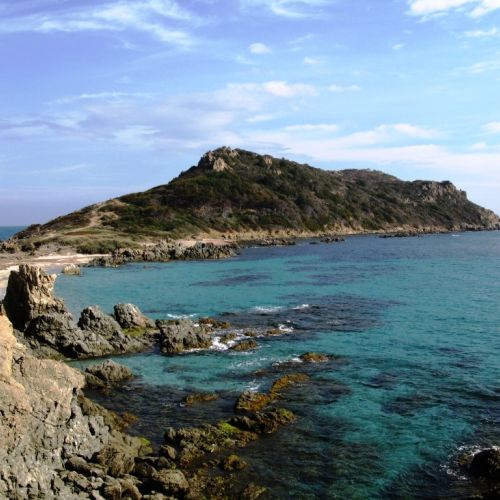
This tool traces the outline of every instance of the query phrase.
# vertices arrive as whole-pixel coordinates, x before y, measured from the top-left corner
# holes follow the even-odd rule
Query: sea
[[[220,343],[214,349],[164,357],[157,352],[114,358],[132,369],[139,378],[110,394],[95,394],[101,403],[114,410],[133,412],[140,418],[129,430],[159,445],[166,427],[192,426],[231,418],[236,397],[245,390],[266,391],[278,377],[291,371],[309,374],[311,381],[286,390],[277,404],[295,412],[296,422],[236,452],[250,464],[241,477],[269,487],[266,498],[322,499],[469,498],[476,488],[460,464],[466,455],[500,441],[500,231],[383,239],[376,236],[354,236],[341,243],[326,244],[301,240],[295,247],[244,248],[239,256],[225,260],[125,265],[117,269],[85,268],[81,277],[59,276],[55,289],[76,315],[86,305],[97,304],[111,314],[114,303],[133,302],[152,318],[167,318],[212,316],[228,321],[243,332],[281,329],[283,335],[258,338],[259,348],[250,352],[225,351]],[[219,393],[219,400],[189,408],[181,404],[183,396],[199,391]],[[311,351],[332,355],[330,362],[313,364],[301,363],[298,356]]]
[[[27,226],[0,226],[0,241],[8,239],[15,234],[23,230]]]

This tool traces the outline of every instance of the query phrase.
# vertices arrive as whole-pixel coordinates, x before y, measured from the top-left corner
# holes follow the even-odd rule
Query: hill
[[[499,228],[500,222],[498,216],[468,200],[465,192],[459,190],[450,182],[419,181],[407,182],[381,172],[369,170],[351,170],[327,171],[284,159],[223,147],[205,154],[197,164],[168,183],[143,192],[131,194],[96,204],[41,225],[32,226],[14,237],[12,241],[30,250],[46,244],[71,246],[85,252],[108,251],[120,246],[132,246],[162,238],[219,237],[250,239],[270,233],[282,235],[309,235],[331,233],[391,232],[405,230],[429,231],[472,230]]]

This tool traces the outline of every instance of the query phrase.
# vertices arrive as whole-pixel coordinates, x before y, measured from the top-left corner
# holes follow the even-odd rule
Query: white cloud
[[[285,81],[270,81],[263,84],[264,91],[272,95],[280,97],[293,97],[303,95],[311,96],[316,95],[317,91],[314,86],[302,83],[289,83]]]
[[[494,11],[500,8],[500,0],[408,0],[410,14],[425,17],[436,15],[442,15],[454,11],[463,11],[472,17],[479,17]]]
[[[481,30],[467,31],[465,34],[466,37],[471,38],[490,38],[500,36],[500,30],[497,29],[499,28],[494,27],[488,30]]]
[[[322,61],[320,59],[311,57],[305,57],[303,60],[304,64],[311,65],[317,65],[322,63]]]
[[[255,42],[257,43],[254,43],[249,46],[249,50],[252,54],[256,54],[260,55],[270,53],[271,49],[266,45],[265,44],[260,42]]]
[[[317,15],[321,12],[321,7],[330,4],[332,0],[240,0],[243,7],[246,8],[252,9],[259,6],[270,10],[273,14],[284,17],[293,18],[313,17]]]
[[[137,0],[129,2],[117,1],[106,5],[82,7],[64,10],[51,16],[47,15],[30,15],[5,19],[0,24],[0,32],[36,32],[45,33],[58,32],[110,31],[121,32],[127,30],[144,32],[163,42],[179,46],[188,46],[193,44],[193,38],[187,31],[174,27],[171,23],[188,22],[192,25],[197,19],[172,0]]]
[[[494,11],[500,9],[500,0],[482,0],[478,6],[471,12],[471,17],[479,17]]]
[[[393,45],[392,49],[396,51],[398,51],[404,48],[405,46],[405,44],[403,43],[399,43],[394,45]]]
[[[330,92],[338,93],[349,92],[355,92],[363,90],[357,85],[341,85],[333,84],[327,87]]]
[[[340,129],[339,125],[335,124],[301,124],[299,125],[291,125],[287,126],[283,129],[285,132],[296,133],[307,133],[336,134]]]
[[[486,133],[491,134],[500,134],[500,122],[491,122],[485,125],[484,125],[483,129]]]

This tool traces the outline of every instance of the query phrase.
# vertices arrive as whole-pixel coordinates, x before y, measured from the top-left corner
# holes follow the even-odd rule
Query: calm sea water
[[[26,226],[0,226],[0,241],[5,240],[24,229],[25,229]]]
[[[282,337],[261,340],[258,351],[250,353],[211,351],[167,358],[154,353],[123,357],[119,361],[131,367],[141,377],[102,401],[113,409],[136,412],[142,418],[133,430],[158,442],[167,426],[188,425],[230,417],[236,395],[249,388],[264,390],[282,373],[276,363],[291,360],[310,350],[340,356],[338,361],[310,366],[297,364],[295,370],[310,373],[312,382],[287,392],[281,404],[297,413],[297,422],[239,453],[252,464],[244,474],[269,487],[269,498],[467,498],[473,490],[471,483],[455,463],[465,451],[500,442],[500,231],[401,239],[382,239],[375,237],[353,237],[338,245],[300,243],[297,247],[248,249],[233,260],[130,265],[117,269],[86,269],[82,278],[60,276],[56,289],[75,312],[90,304],[99,304],[109,313],[116,302],[134,302],[153,318],[218,315],[241,327],[283,327],[294,331]],[[190,409],[178,406],[183,396],[192,391],[218,391],[221,400]]]

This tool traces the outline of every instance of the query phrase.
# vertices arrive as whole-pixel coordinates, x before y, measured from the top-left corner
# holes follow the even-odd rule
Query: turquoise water
[[[27,226],[0,226],[0,241],[5,240],[9,238],[18,232],[22,231]]]
[[[466,498],[473,491],[471,483],[455,463],[467,449],[500,443],[500,300],[500,231],[399,239],[354,236],[341,244],[309,245],[306,241],[294,247],[247,249],[231,260],[161,264],[135,264],[116,269],[86,269],[82,278],[60,276],[56,289],[75,313],[90,304],[99,304],[110,313],[116,302],[133,302],[153,318],[217,315],[244,329],[280,327],[291,331],[283,337],[259,339],[260,347],[255,353],[203,352],[168,358],[153,353],[119,358],[141,377],[103,402],[116,410],[132,410],[142,418],[133,431],[159,441],[166,426],[191,424],[230,416],[236,395],[248,388],[265,390],[282,372],[276,363],[293,359],[308,350],[337,355],[341,359],[324,365],[298,365],[293,370],[309,372],[312,382],[287,392],[281,404],[297,413],[298,422],[240,453],[252,464],[244,474],[270,487],[269,498]],[[202,407],[181,408],[178,403],[186,393],[203,390],[221,392],[221,400]]]

